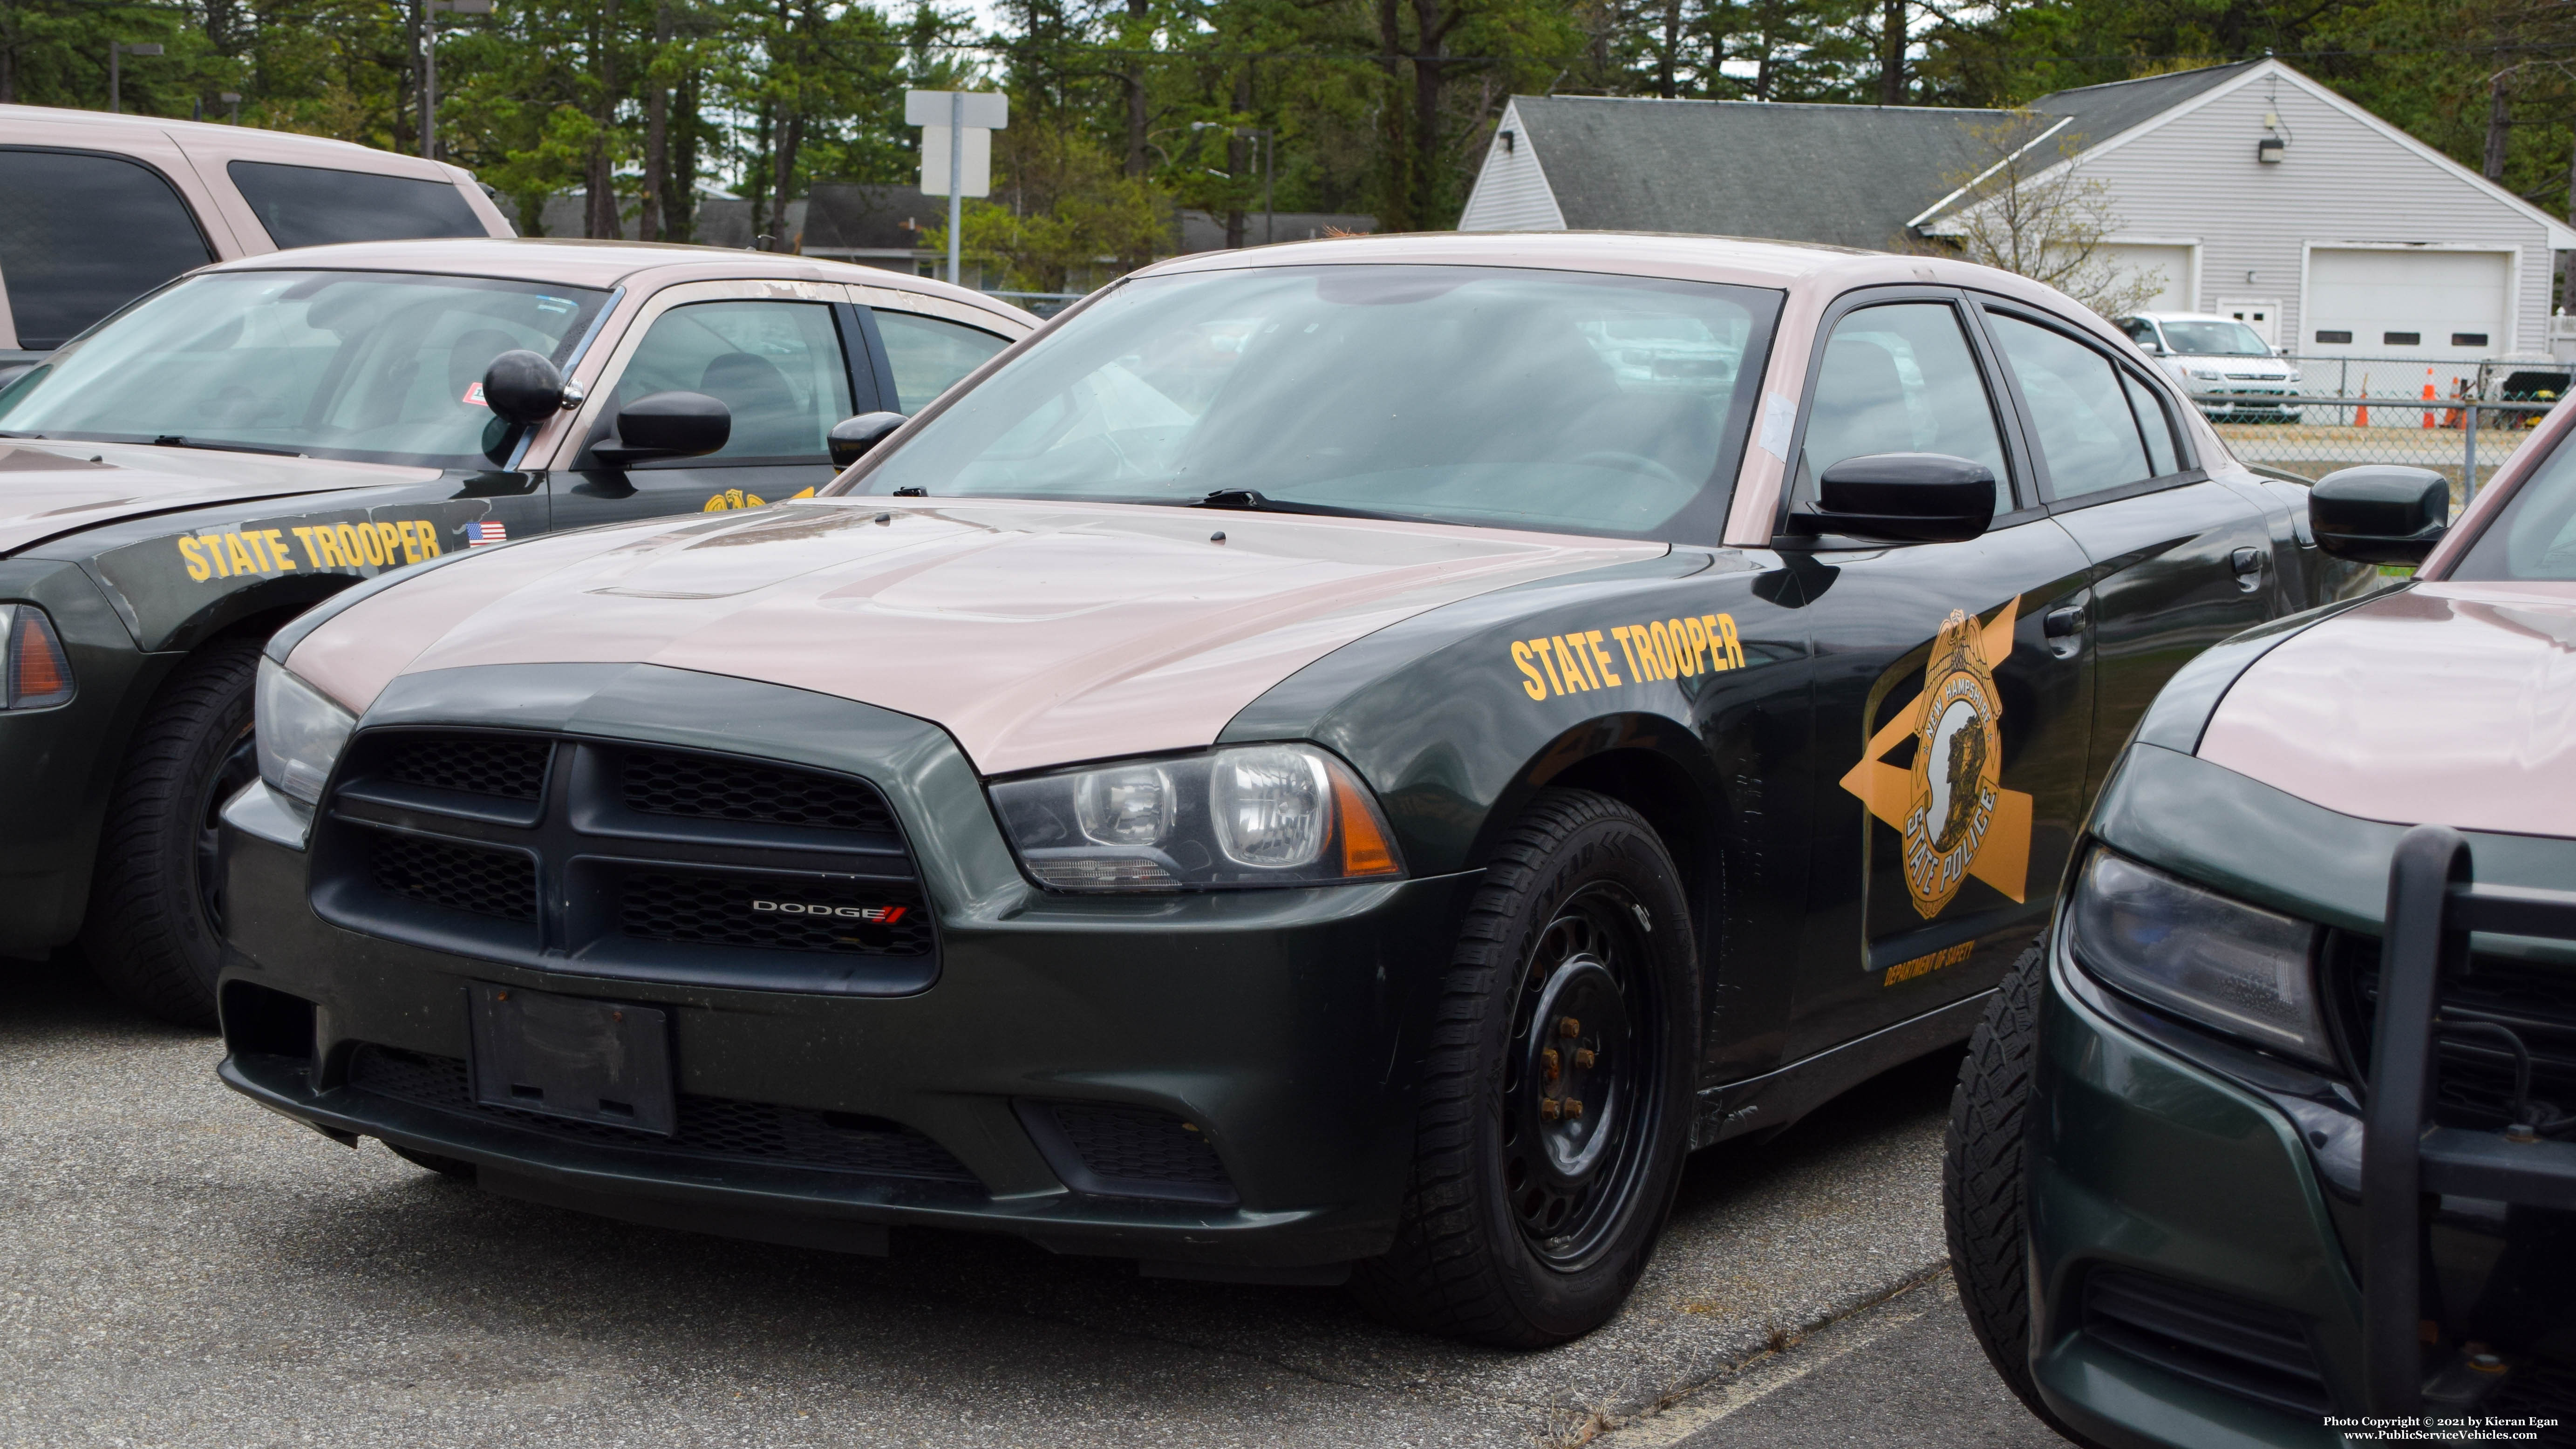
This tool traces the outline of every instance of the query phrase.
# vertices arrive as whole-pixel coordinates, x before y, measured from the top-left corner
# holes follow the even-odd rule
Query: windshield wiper
[[[297,450],[236,443],[195,440],[179,435],[159,435],[152,440],[154,446],[237,452],[299,458],[306,456]]]
[[[1214,490],[1197,500],[1180,505],[1186,507],[1321,516],[1332,516],[1393,521],[1420,522],[1419,518],[1402,514],[1333,505],[1270,499],[1258,491],[1242,489]]]

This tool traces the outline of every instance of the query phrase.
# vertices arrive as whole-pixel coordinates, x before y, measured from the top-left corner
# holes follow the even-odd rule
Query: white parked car
[[[2296,403],[2303,375],[2243,321],[2212,314],[2180,313],[2142,313],[2120,318],[2116,324],[2165,369],[2212,421],[2275,422],[2296,423],[2302,415]]]

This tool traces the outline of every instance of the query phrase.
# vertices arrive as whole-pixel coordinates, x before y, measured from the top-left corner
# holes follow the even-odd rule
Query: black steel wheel
[[[1448,970],[1421,1093],[1415,1160],[1392,1251],[1358,1266],[1353,1289],[1380,1314],[1420,1330],[1515,1348],[1545,1347],[1586,1333],[1616,1313],[1650,1257],[1670,1206],[1687,1142],[1698,1003],[1698,958],[1682,879],[1653,829],[1624,803],[1588,791],[1542,791],[1503,842],[1467,910]]]
[[[120,998],[145,1012],[186,1026],[213,1027],[225,904],[218,852],[218,816],[225,802],[256,775],[252,693],[262,640],[236,635],[207,645],[174,672],[137,729],[107,808],[83,935],[83,949],[95,974]]]

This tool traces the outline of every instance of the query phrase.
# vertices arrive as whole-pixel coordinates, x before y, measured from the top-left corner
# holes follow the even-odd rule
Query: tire
[[[1589,791],[1543,791],[1504,839],[1468,907],[1445,975],[1422,1082],[1415,1154],[1391,1251],[1356,1266],[1352,1288],[1370,1309],[1406,1328],[1508,1348],[1535,1349],[1582,1336],[1618,1311],[1650,1257],[1673,1199],[1688,1138],[1698,1015],[1698,958],[1680,876],[1653,830],[1628,806]]]
[[[120,999],[144,1012],[181,1025],[211,1029],[216,1023],[214,984],[221,957],[222,886],[214,851],[216,811],[257,772],[252,735],[253,692],[262,640],[236,635],[210,644],[180,666],[152,703],[122,764],[105,819],[81,944],[95,974]]]
[[[2035,1061],[2037,1008],[2046,970],[2045,945],[2033,945],[2007,971],[1962,1060],[1945,1138],[1943,1200],[1947,1245],[1962,1307],[1980,1346],[2004,1383],[2034,1414],[2062,1434],[2076,1438],[2042,1402],[2030,1371],[2025,1156],[2028,1100]]]
[[[386,1141],[385,1146],[393,1155],[416,1166],[456,1181],[471,1184],[477,1180],[477,1169],[474,1163],[444,1155],[413,1150]]]

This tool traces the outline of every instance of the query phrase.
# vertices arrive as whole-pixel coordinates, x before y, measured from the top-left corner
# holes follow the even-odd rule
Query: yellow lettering
[[[1601,647],[1603,632],[1597,629],[1589,631],[1586,636],[1586,645],[1597,664],[1599,673],[1608,685],[1616,687],[1625,681],[1614,671],[1610,657]]]
[[[433,558],[441,556],[442,550],[438,537],[438,527],[434,522],[424,519],[419,522],[418,531],[421,547],[424,557]]]
[[[1570,692],[1558,677],[1558,668],[1553,659],[1553,647],[1550,639],[1543,637],[1530,641],[1539,656],[1557,695],[1561,696]]]
[[[323,565],[314,541],[315,530],[308,526],[291,529],[304,548],[307,564],[317,568]]]
[[[1699,672],[1689,645],[1682,619],[1667,620],[1667,638],[1674,657],[1677,676],[1694,676]]]
[[[343,566],[355,568],[364,565],[365,559],[358,529],[347,523],[342,523],[334,526],[332,531],[342,558]]]
[[[1706,656],[1710,654],[1712,642],[1706,632],[1703,624],[1699,618],[1686,617],[1679,622],[1686,628],[1693,673],[1709,672],[1709,664]]]
[[[362,522],[354,525],[358,556],[371,566],[380,566],[386,563],[382,539],[371,522]]]
[[[229,532],[222,535],[227,558],[231,565],[230,576],[248,572],[260,571],[258,563],[245,545],[242,535],[237,532]]]
[[[193,536],[182,536],[178,541],[178,548],[184,560],[188,576],[195,581],[206,581],[210,576],[210,568],[205,559],[202,545]]]
[[[1553,636],[1560,665],[1571,682],[1581,689],[1588,691],[1599,688],[1598,682],[1589,674],[1583,652],[1569,643],[1566,636]]]
[[[1527,678],[1522,686],[1525,692],[1534,700],[1545,700],[1548,696],[1544,678],[1533,663],[1533,652],[1526,641],[1514,641],[1511,646],[1511,656],[1516,666]]]
[[[1741,668],[1745,666],[1746,661],[1738,636],[1735,622],[1730,614],[1715,615],[1715,622],[1723,636],[1732,667]]]
[[[267,542],[261,530],[247,530],[241,534],[250,552],[256,568],[264,575],[275,571],[275,565],[267,548]]]
[[[388,565],[396,564],[400,543],[400,534],[395,524],[389,521],[378,521],[370,525],[377,535],[378,549],[382,556],[382,562]]]
[[[1678,678],[1681,672],[1677,666],[1677,653],[1672,644],[1665,624],[1659,621],[1650,621],[1647,630],[1649,649],[1654,656],[1660,675],[1665,678]]]
[[[262,531],[267,542],[269,552],[279,571],[291,571],[297,568],[290,549],[286,548],[281,529],[268,529]]]
[[[1610,632],[1615,640],[1619,643],[1628,662],[1630,672],[1641,680],[1648,677],[1639,660],[1639,656],[1632,639],[1633,626],[1614,626]]]

